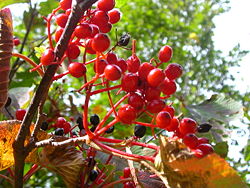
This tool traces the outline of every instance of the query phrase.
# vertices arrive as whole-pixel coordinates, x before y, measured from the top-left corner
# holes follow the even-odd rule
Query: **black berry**
[[[77,125],[80,130],[84,129],[83,125],[83,121],[82,117],[78,117],[76,121],[77,123]]]
[[[200,133],[205,133],[209,131],[212,127],[213,126],[208,123],[203,123],[201,124],[197,127],[197,131]]]
[[[95,131],[96,127],[97,126],[94,126],[90,128],[90,131],[93,132]]]
[[[64,129],[62,128],[57,128],[54,133],[55,135],[59,136],[63,136],[64,132]]]
[[[95,181],[96,177],[97,179],[98,173],[96,170],[91,170],[89,177],[89,178],[91,181]]]
[[[40,128],[45,131],[48,129],[48,124],[45,120],[44,123],[43,121]]]
[[[99,124],[100,120],[99,116],[97,114],[93,114],[90,118],[90,122],[93,126],[97,126]]]
[[[108,134],[113,132],[115,127],[113,126],[111,127],[104,132],[107,133],[108,133]]]
[[[146,127],[141,125],[136,125],[134,129],[134,135],[139,138],[141,138],[145,135],[146,131]]]
[[[127,46],[130,40],[131,36],[127,33],[126,33],[122,35],[119,40],[118,43],[119,46]]]

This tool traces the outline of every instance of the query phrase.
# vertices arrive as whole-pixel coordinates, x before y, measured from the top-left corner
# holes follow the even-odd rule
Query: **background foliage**
[[[237,161],[227,157],[228,149],[228,145],[237,144],[237,142],[230,143],[227,138],[229,132],[237,129],[240,134],[245,134],[239,127],[224,120],[234,112],[238,113],[242,113],[241,108],[235,101],[242,103],[244,107],[244,123],[249,125],[250,115],[249,111],[250,101],[250,93],[241,93],[234,88],[234,77],[228,68],[239,66],[238,62],[248,52],[240,50],[240,46],[235,46],[227,56],[223,56],[221,51],[215,49],[213,38],[213,30],[215,26],[213,22],[213,18],[229,10],[228,0],[202,0],[198,1],[194,0],[135,0],[131,1],[125,0],[117,0],[117,6],[123,13],[122,19],[113,29],[112,36],[112,40],[115,41],[116,33],[119,37],[122,33],[129,33],[133,38],[137,40],[137,53],[142,62],[149,61],[151,57],[157,58],[157,53],[161,46],[168,44],[173,48],[174,52],[172,62],[176,62],[180,64],[184,67],[185,72],[183,76],[177,80],[179,86],[178,91],[169,101],[173,101],[176,111],[185,115],[193,116],[200,124],[205,121],[212,123],[214,130],[211,134],[206,134],[214,143],[216,151],[228,160],[240,173],[244,179],[249,171],[250,159],[250,146],[246,146],[241,152],[242,157]],[[33,49],[40,46],[47,47],[47,41],[43,41],[45,37],[45,23],[42,18],[51,12],[52,9],[58,7],[58,1],[54,0],[49,0],[36,4],[36,1],[28,4],[29,9],[23,13],[23,17],[14,18],[15,23],[14,34],[24,42],[22,46],[18,46],[15,50],[20,51],[29,56],[38,63],[39,60],[36,55],[41,48]],[[45,105],[45,112],[51,117],[61,115],[67,117],[77,117],[81,111],[81,106],[83,102],[83,97],[72,92],[71,91],[82,86],[82,80],[67,76],[66,78],[54,83],[50,91],[50,96]],[[36,87],[40,79],[36,73],[29,73],[30,66],[21,62],[21,66],[13,76],[11,81],[10,88],[25,87]],[[51,187],[62,186],[60,177],[55,176],[43,169],[30,179],[29,183],[38,187],[42,187],[49,182]],[[109,105],[105,95],[99,95],[91,104],[91,113],[97,113],[103,118]],[[211,104],[206,112],[211,112],[209,119],[197,118],[197,114],[193,113],[194,109],[204,117],[204,112],[202,115],[202,109],[197,107],[207,102],[201,103],[206,99],[210,98],[211,94],[224,94],[224,96],[217,95],[210,100]],[[114,133],[114,137],[119,136],[127,137],[132,134],[133,130],[124,131],[121,126],[116,126],[117,128]],[[222,110],[227,110],[225,114],[221,114],[222,119],[212,111],[219,106]],[[118,53],[120,57],[126,58],[130,56],[130,52],[118,49]],[[12,58],[12,66],[18,61],[14,58]],[[63,71],[66,64],[59,71]],[[219,102],[215,99],[222,99]],[[119,99],[114,98],[114,102]],[[229,104],[232,105],[229,109]]]

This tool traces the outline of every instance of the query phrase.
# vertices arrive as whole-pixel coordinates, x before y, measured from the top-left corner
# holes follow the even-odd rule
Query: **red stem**
[[[136,121],[132,123],[137,124],[149,127],[157,128],[157,125],[151,124],[151,123],[137,122]]]
[[[12,178],[13,176],[14,178],[14,174],[11,168],[8,168],[7,170]]]
[[[115,119],[112,121],[107,125],[95,133],[95,138],[96,138],[100,135],[104,133],[104,132],[114,125],[120,121],[116,118],[117,119]]]
[[[111,106],[112,110],[113,109],[115,117],[117,118],[117,114],[115,108],[110,94],[110,90],[107,90],[108,94],[109,102]],[[106,83],[106,88],[109,89],[109,82]]]
[[[63,77],[68,74],[69,74],[69,71],[67,71],[65,72],[60,74],[53,77],[53,81],[55,81]]]
[[[120,86],[122,85],[118,85],[116,86],[110,87],[97,90],[94,91],[90,93],[91,96],[97,94],[107,91],[108,91],[122,87]]]

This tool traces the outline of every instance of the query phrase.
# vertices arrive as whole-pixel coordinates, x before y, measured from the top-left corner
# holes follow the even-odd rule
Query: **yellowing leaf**
[[[171,187],[190,188],[221,188],[225,187],[236,188],[242,188],[247,187],[238,175],[236,171],[232,168],[231,168],[227,162],[216,154],[212,154],[200,159],[194,157],[190,151],[186,148],[184,144],[177,140],[172,140],[167,137],[160,136],[160,152],[157,157],[155,165],[167,178]]]

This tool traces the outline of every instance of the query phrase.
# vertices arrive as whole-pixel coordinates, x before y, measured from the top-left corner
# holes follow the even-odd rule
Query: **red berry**
[[[68,15],[63,13],[62,14],[58,14],[56,17],[56,21],[57,25],[63,28],[64,28],[66,24],[68,19]]]
[[[84,64],[82,63],[77,62],[73,62],[72,64],[71,62],[68,68],[69,73],[74,77],[78,78],[83,76],[83,74],[84,76],[86,72],[86,68]]]
[[[108,12],[109,17],[109,21],[111,24],[115,24],[116,23],[120,20],[121,14],[119,10],[115,9],[112,10]]]
[[[160,50],[158,54],[158,57],[161,62],[167,62],[171,59],[172,55],[173,52],[171,47],[169,46],[163,46]]]
[[[183,70],[182,66],[176,63],[172,63],[170,64],[166,67],[166,68],[164,72],[165,72],[166,77],[170,80],[174,80],[178,78],[182,75]]]
[[[171,119],[171,120],[170,124],[165,128],[167,131],[172,132],[178,130],[179,122],[178,118],[174,117]]]
[[[137,110],[141,110],[142,109],[144,105],[144,101],[141,95],[140,95],[136,93],[132,93],[128,98],[128,104],[129,104]]]
[[[67,52],[67,56],[71,59],[76,59],[80,54],[80,50],[78,46],[74,44],[72,44],[68,46]]]
[[[172,106],[171,106],[166,105],[163,110],[164,111],[170,112],[169,113],[173,119],[174,116],[175,110]]]
[[[156,117],[156,123],[158,127],[163,129],[164,128],[168,127],[171,122],[171,117],[169,113],[165,111],[162,111],[158,113]]]
[[[71,8],[72,0],[61,0],[60,3],[61,8],[66,11],[66,10]]]
[[[127,69],[127,63],[124,59],[120,58],[119,58],[117,62],[115,64],[121,68],[122,72],[125,72]]]
[[[58,28],[55,33],[55,41],[58,42],[64,30],[63,28],[59,27]]]
[[[180,133],[184,135],[188,134],[189,133],[195,133],[197,129],[197,125],[196,121],[190,118],[183,118],[180,123],[179,128]]]
[[[94,49],[97,52],[102,52],[106,51],[109,47],[110,45],[110,41],[109,37],[105,34],[101,33],[98,33],[98,35],[97,33],[93,39],[92,44],[93,51]]]
[[[147,77],[147,82],[148,82],[150,86],[155,87],[156,87],[161,84],[164,80],[165,79],[165,75],[162,69],[156,68],[154,69],[152,69],[149,73]]]
[[[129,92],[135,91],[138,87],[139,82],[139,78],[138,75],[132,73],[128,73],[124,75],[121,82],[122,88],[124,91]]]
[[[23,120],[26,113],[26,110],[24,109],[17,109],[15,115],[16,115],[16,119],[22,121]]]
[[[115,4],[115,0],[99,0],[97,4],[97,8],[101,10],[106,11],[106,12],[112,10],[114,8]]]
[[[131,172],[129,167],[125,167],[123,170],[123,178],[127,178],[130,177]]]
[[[192,134],[188,134],[184,136],[183,139],[183,143],[187,146],[192,149],[195,149],[198,145],[198,139],[196,135]]]
[[[20,42],[19,38],[15,37],[13,40],[14,46],[18,46],[21,42]]]
[[[136,118],[136,111],[131,105],[127,104],[126,104],[121,107],[120,108],[118,111],[118,117],[121,122],[125,124],[131,124]]]
[[[109,17],[107,13],[101,10],[97,11],[96,11],[93,16],[91,20],[91,24],[92,23],[98,26],[99,27],[100,25],[107,24],[109,20]]]
[[[160,90],[156,88],[151,87],[147,87],[147,89],[145,91],[145,98],[147,101],[156,100],[154,99],[159,99],[160,97]]]
[[[86,42],[86,52],[90,54],[96,54],[96,51],[92,48],[92,44],[93,40],[92,39],[88,39]]]
[[[112,51],[108,53],[106,59],[109,64],[117,64],[118,59],[116,54]]]
[[[195,149],[194,151],[193,149],[194,155],[195,157],[200,158],[204,157],[205,156],[203,152],[199,149]]]
[[[147,80],[147,77],[149,73],[153,68],[154,70],[154,66],[151,64],[147,62],[145,62],[141,64],[138,71],[140,79],[144,81],[145,80]]]
[[[130,181],[125,183],[124,184],[123,188],[135,188],[135,186],[133,182]]]
[[[203,144],[208,144],[209,143],[209,139],[204,137],[200,137],[202,138],[198,138],[198,145]]]
[[[99,30],[99,27],[98,26],[94,24],[90,24],[90,25],[92,28],[92,32],[91,37],[94,37],[97,33],[101,32]]]
[[[108,23],[104,23],[104,24],[97,25],[99,26],[99,30],[103,33],[107,33],[111,31],[112,27],[112,24]]]
[[[42,55],[40,61],[42,65],[47,66],[49,65],[54,61],[55,57],[54,51],[51,49],[46,49],[44,53]]]
[[[151,113],[157,113],[161,111],[165,106],[165,102],[163,100],[159,99],[155,100],[153,100],[148,102],[147,106],[147,110]]]
[[[70,8],[66,10],[65,13],[66,14],[69,16],[71,13],[71,8]]]
[[[202,151],[204,155],[207,155],[213,153],[214,151],[213,147],[209,144],[201,144],[199,145],[198,145],[196,149],[198,149]]]
[[[108,64],[108,62],[104,59],[100,59],[99,61],[95,61],[94,66],[94,71],[99,74],[103,74],[105,69]]]
[[[65,123],[67,122],[65,118],[61,117],[58,117],[56,121],[54,126],[59,128],[63,128]]]
[[[92,34],[92,28],[89,24],[85,23],[81,23],[83,24],[77,26],[74,31],[75,36],[81,39],[90,38]]]
[[[159,87],[162,92],[166,95],[171,95],[175,93],[177,89],[177,87],[175,82],[171,80],[168,80],[168,78],[165,78],[163,82],[161,83]]]
[[[122,73],[120,68],[116,65],[107,65],[105,68],[104,72],[106,80],[107,79],[113,81],[117,80],[121,78],[121,73]]]
[[[66,134],[70,132],[71,128],[71,126],[69,122],[65,122],[63,125],[64,133]]]
[[[140,59],[136,56],[130,56],[127,60],[127,62],[126,60],[128,66],[127,68],[129,72],[135,73],[139,70],[140,64]]]

